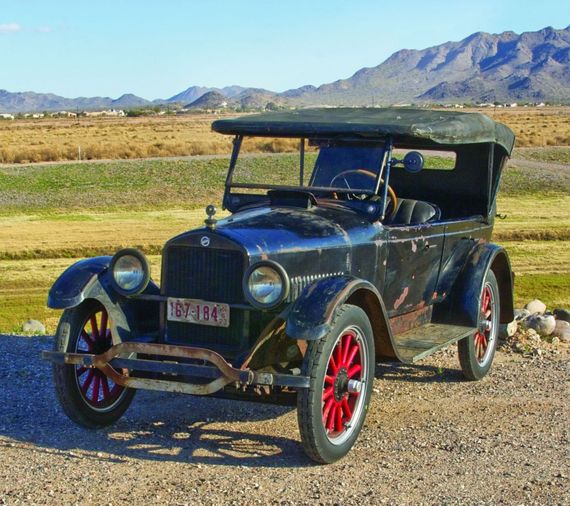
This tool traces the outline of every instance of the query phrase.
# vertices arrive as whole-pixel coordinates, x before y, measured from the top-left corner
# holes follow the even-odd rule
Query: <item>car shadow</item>
[[[378,379],[385,379],[398,382],[415,383],[457,383],[466,381],[460,370],[456,369],[433,366],[434,365],[416,364],[392,363],[380,363],[376,365],[375,376]]]
[[[51,347],[51,342],[45,338],[24,338],[12,336],[0,336],[0,405],[3,409],[0,418],[0,448],[8,446],[20,448],[24,451],[63,454],[67,457],[118,462],[134,459],[183,462],[193,465],[212,465],[255,467],[302,467],[314,465],[304,453],[296,427],[296,417],[291,407],[215,398],[205,398],[167,393],[144,391],[138,392],[126,414],[112,426],[97,430],[89,430],[76,425],[67,418],[61,409],[54,393],[50,364],[40,359],[40,351]]]
[[[64,454],[68,457],[120,462],[132,459],[183,462],[194,465],[212,465],[277,468],[282,467],[303,467],[314,465],[304,453],[297,430],[297,421],[293,407],[214,398],[210,398],[145,391],[138,392],[125,416],[112,426],[104,429],[90,430],[77,426],[64,415],[54,394],[50,365],[40,359],[40,351],[52,347],[48,338],[24,338],[12,336],[0,336],[0,404],[2,411],[0,418],[0,447],[9,445],[33,452]],[[463,380],[460,372],[453,369],[443,369],[428,365],[378,364],[375,371],[377,378],[400,382],[454,382]]]

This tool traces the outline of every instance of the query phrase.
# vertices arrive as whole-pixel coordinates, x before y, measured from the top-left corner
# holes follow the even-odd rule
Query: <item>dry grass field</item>
[[[229,153],[231,138],[211,132],[211,122],[220,116],[213,114],[189,114],[131,118],[95,118],[59,119],[30,119],[10,121],[0,121],[0,163],[29,163],[47,161],[110,159],[123,159]],[[517,147],[570,146],[570,107],[520,107],[504,109],[485,108],[480,111],[510,126],[517,135]],[[262,140],[248,146],[250,151],[267,152],[289,151],[293,146],[292,142]]]
[[[189,114],[178,116],[172,115],[130,118],[97,117],[93,118],[81,117],[73,119],[31,119],[8,121],[0,121],[0,164],[44,162],[74,160],[126,159],[157,157],[227,154],[231,149],[231,138],[211,132],[210,124],[219,116],[212,114]],[[289,141],[261,140],[248,148],[258,152],[280,152],[289,150],[295,145]]]

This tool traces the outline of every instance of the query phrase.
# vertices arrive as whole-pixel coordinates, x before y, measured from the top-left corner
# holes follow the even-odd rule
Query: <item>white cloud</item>
[[[4,24],[0,24],[0,33],[12,33],[20,31],[22,29],[20,25],[16,23],[8,23]]]
[[[42,26],[37,28],[37,31],[41,33],[49,33],[53,31],[53,28],[48,26]]]

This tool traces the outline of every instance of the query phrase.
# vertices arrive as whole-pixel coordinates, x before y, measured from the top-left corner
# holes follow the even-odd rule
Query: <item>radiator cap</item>
[[[208,205],[206,208],[206,213],[208,217],[204,222],[208,228],[212,230],[215,229],[217,221],[214,217],[217,211],[216,207],[213,205]]]

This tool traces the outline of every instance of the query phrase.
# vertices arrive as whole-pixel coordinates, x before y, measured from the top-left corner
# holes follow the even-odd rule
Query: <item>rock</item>
[[[544,316],[539,314],[535,314],[527,318],[526,323],[528,328],[536,331],[539,335],[544,336],[548,336],[552,334],[555,329],[556,323],[554,316],[550,315]]]
[[[561,320],[563,321],[570,322],[570,310],[558,308],[554,310],[554,315],[556,316],[557,320]]]
[[[546,306],[543,302],[538,299],[534,299],[525,306],[525,310],[526,309],[532,314],[543,314],[546,310]]]
[[[566,342],[570,342],[570,323],[564,320],[556,320],[555,328],[552,334],[553,336],[558,337],[561,341]]]
[[[518,329],[518,322],[516,319],[511,322],[507,324],[501,324],[499,327],[499,337],[503,339],[505,339],[514,335]]]
[[[514,311],[515,319],[516,321],[520,321],[524,320],[529,316],[532,314],[526,309],[517,309]]]
[[[560,339],[556,336],[554,336],[551,341],[551,344],[555,346],[556,346],[560,343]]]
[[[34,333],[45,334],[46,329],[45,328],[45,327],[42,323],[37,320],[30,319],[23,323],[22,330],[27,333]]]
[[[525,335],[526,333],[526,338],[532,342],[540,342],[540,337],[536,330],[530,328],[526,330]]]

